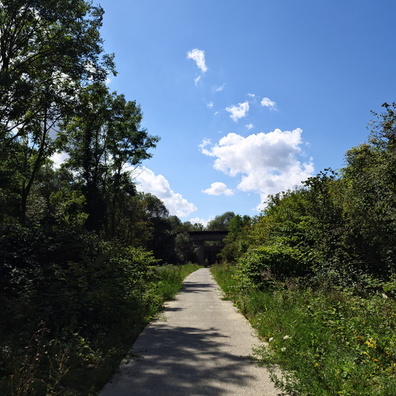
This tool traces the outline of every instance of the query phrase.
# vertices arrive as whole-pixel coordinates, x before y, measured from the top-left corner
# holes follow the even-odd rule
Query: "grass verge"
[[[181,289],[183,281],[189,274],[195,271],[201,267],[197,264],[193,264],[192,263],[183,265],[180,266],[168,265],[156,268],[156,273],[158,278],[155,284],[155,294],[160,297],[163,302],[173,299],[180,289]]]
[[[270,290],[240,289],[236,281],[237,266],[212,266],[213,275],[226,294],[239,308],[257,330],[262,339],[268,342],[268,346],[255,351],[257,361],[269,368],[276,385],[291,395],[328,396],[338,395],[349,396],[396,396],[396,304],[394,299],[381,294],[362,297],[356,296],[346,290],[316,290],[283,284]],[[275,374],[275,367],[280,367],[282,376]]]

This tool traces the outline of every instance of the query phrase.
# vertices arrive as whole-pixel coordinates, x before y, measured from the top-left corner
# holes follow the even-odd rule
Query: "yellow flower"
[[[366,347],[372,348],[376,348],[376,341],[372,338],[370,338],[364,343],[368,346]]]

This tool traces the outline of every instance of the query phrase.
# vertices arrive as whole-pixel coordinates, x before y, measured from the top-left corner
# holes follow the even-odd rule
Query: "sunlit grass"
[[[155,286],[155,294],[165,301],[173,299],[182,286],[183,280],[191,273],[195,271],[201,267],[197,264],[191,263],[179,266],[169,265],[158,267],[155,270],[158,276]]]
[[[222,288],[247,317],[263,339],[269,345],[256,351],[257,360],[272,370],[274,380],[283,390],[291,394],[318,396],[339,395],[392,396],[396,395],[396,304],[394,299],[378,294],[363,298],[343,290],[333,291],[313,290],[308,287],[288,289],[284,283],[270,290],[262,291],[255,289],[248,290],[235,287],[235,267],[231,266],[212,267],[212,272]],[[276,376],[274,367],[280,367],[283,376]]]

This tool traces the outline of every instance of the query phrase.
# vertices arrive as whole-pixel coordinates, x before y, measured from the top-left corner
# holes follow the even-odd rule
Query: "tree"
[[[206,228],[209,231],[225,231],[228,229],[228,225],[231,219],[235,216],[235,212],[226,212],[221,215],[216,216],[213,220],[209,221],[209,222]]]
[[[220,256],[222,260],[229,262],[233,262],[237,258],[247,251],[248,245],[248,241],[246,237],[252,223],[252,219],[248,216],[235,215],[235,216],[231,218],[227,225],[229,233],[224,240],[225,246],[222,250]]]
[[[88,83],[104,80],[109,72],[114,72],[112,56],[104,55],[99,31],[102,20],[103,10],[83,0],[60,0],[56,2],[48,0],[2,0],[0,4],[0,161],[3,173],[5,166],[12,170],[18,181],[19,218],[23,224],[26,220],[26,211],[28,198],[38,172],[53,151],[52,138],[58,123],[65,115],[73,111],[80,88]]]
[[[93,80],[98,81],[105,80],[108,73],[114,71],[112,56],[103,55],[103,44],[99,31],[102,22],[103,10],[83,0],[59,0],[55,2],[48,0],[1,0],[0,5],[0,100],[1,140],[10,141],[23,134],[23,124],[35,118],[42,109],[35,99],[38,93],[45,93],[49,85],[56,85],[58,91],[62,91],[63,96],[68,97],[73,96],[80,83],[84,84]]]
[[[83,190],[86,199],[87,225],[88,229],[98,231],[107,230],[107,234],[114,234],[117,220],[115,215],[120,209],[119,205],[124,195],[135,193],[131,185],[127,166],[136,166],[152,155],[147,151],[158,143],[159,137],[149,135],[145,129],[141,127],[142,114],[140,107],[133,101],[126,101],[123,95],[109,92],[105,85],[99,83],[86,87],[81,96],[81,101],[79,113],[62,124],[62,131],[58,146],[69,154],[69,158],[64,165],[75,172]]]
[[[346,160],[347,164],[342,171],[345,181],[347,197],[344,204],[344,211],[350,227],[350,243],[353,248],[359,264],[366,271],[382,275],[386,275],[394,272],[396,268],[396,248],[394,242],[396,235],[396,119],[396,103],[390,104],[385,103],[383,106],[386,110],[384,114],[376,114],[377,118],[372,124],[369,142],[353,148],[346,153]]]

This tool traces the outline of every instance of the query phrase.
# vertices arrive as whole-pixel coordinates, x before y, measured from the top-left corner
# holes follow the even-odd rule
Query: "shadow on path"
[[[205,331],[191,327],[181,327],[171,328],[165,325],[156,325],[156,327],[148,329],[141,340],[133,348],[134,357],[120,369],[120,373],[124,380],[120,382],[117,392],[112,394],[119,396],[129,395],[150,396],[157,395],[168,396],[227,395],[229,384],[236,384],[243,388],[252,377],[246,368],[252,364],[250,357],[234,355],[220,350],[227,345],[227,336],[213,328]],[[133,384],[129,383],[128,378],[133,378]],[[118,382],[121,378],[114,378]],[[149,340],[149,346],[145,343]]]
[[[187,280],[177,300],[170,303],[165,310],[165,320],[161,319],[155,321],[144,330],[133,346],[131,359],[122,363],[118,371],[102,391],[100,396],[227,396],[233,395],[256,396],[262,395],[269,396],[280,395],[274,388],[266,371],[256,366],[249,356],[252,344],[257,341],[252,335],[252,330],[240,314],[233,308],[231,303],[221,300],[216,285],[207,270],[199,270]]]

